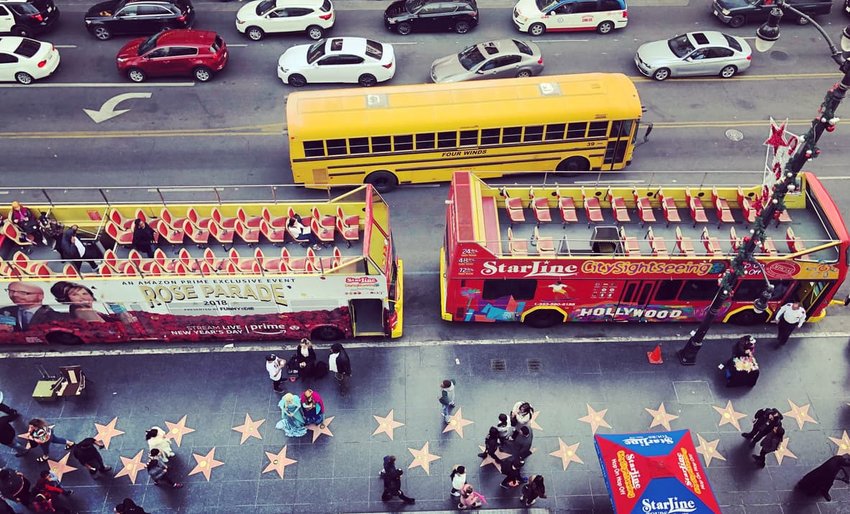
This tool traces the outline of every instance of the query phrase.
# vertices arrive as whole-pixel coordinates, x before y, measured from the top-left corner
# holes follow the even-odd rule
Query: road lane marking
[[[537,43],[561,43],[582,42],[588,42],[590,39],[574,39],[562,40],[556,39],[554,40],[543,39],[539,40],[531,40],[532,42]]]
[[[241,43],[239,44],[227,44],[227,47],[231,47],[229,48],[236,47],[246,47],[249,45],[247,44]]]
[[[57,48],[77,48],[77,45],[65,45],[55,44],[54,47]]]
[[[142,87],[146,88],[165,87],[194,87],[196,82],[164,83],[141,83],[124,82],[120,83],[36,83],[24,86],[17,84],[0,84],[0,88],[7,88],[24,87],[28,89],[37,88],[111,88]]]

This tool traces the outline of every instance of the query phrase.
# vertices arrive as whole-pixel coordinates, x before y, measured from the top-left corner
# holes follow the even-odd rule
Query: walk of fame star
[[[484,467],[489,464],[492,464],[496,469],[500,471],[501,467],[499,463],[491,456],[488,453],[482,460],[480,467]],[[510,453],[502,452],[501,450],[497,449],[495,453],[499,459],[504,459],[512,455]],[[485,447],[480,445],[478,447],[482,453],[485,452]]]
[[[817,424],[818,422],[808,414],[810,404],[799,406],[789,399],[787,400],[792,409],[782,415],[784,416],[793,418],[798,422],[798,427],[801,431],[803,429],[804,423],[809,422]]]
[[[600,411],[596,411],[588,404],[586,404],[588,415],[577,419],[580,421],[587,423],[591,426],[592,432],[595,435],[599,427],[612,428],[604,419],[608,409],[604,409]]]
[[[540,410],[535,410],[532,414],[531,420],[529,422],[529,427],[535,430],[538,430],[543,431],[542,427],[537,423],[537,419],[540,414]]]
[[[195,474],[202,473],[209,482],[211,475],[211,471],[215,468],[224,464],[224,463],[215,459],[215,446],[205,455],[193,453],[193,456],[197,464],[188,474],[190,476]]]
[[[186,426],[187,420],[187,415],[185,415],[176,423],[165,421],[167,428],[166,438],[174,440],[178,447],[181,446],[183,436],[195,431],[195,429]]]
[[[244,424],[232,428],[232,430],[241,433],[240,445],[244,444],[249,438],[253,437],[259,439],[263,439],[259,432],[259,428],[265,421],[265,419],[253,420],[246,412]]]
[[[842,434],[842,438],[837,438],[829,437],[830,440],[837,445],[836,456],[845,455],[850,454],[850,439],[846,430]]]
[[[61,481],[64,475],[64,474],[72,472],[78,469],[67,464],[67,462],[70,456],[70,453],[66,453],[59,461],[48,460],[49,469],[56,475],[57,481]]]
[[[773,454],[776,458],[778,464],[781,465],[783,458],[787,457],[797,459],[797,456],[788,449],[788,445],[790,444],[790,438],[785,437],[777,450]]]
[[[404,423],[394,420],[394,409],[391,409],[386,417],[384,417],[373,415],[374,419],[378,424],[378,426],[373,433],[372,436],[382,433],[386,434],[391,440],[394,440],[394,429],[404,426]]]
[[[645,409],[653,418],[649,428],[652,428],[661,425],[668,431],[671,431],[670,422],[680,417],[678,416],[667,413],[664,403],[662,402],[657,410],[646,408]]]
[[[559,436],[558,440],[559,444],[559,449],[549,454],[549,455],[561,459],[563,470],[567,470],[570,463],[575,462],[580,464],[584,464],[583,462],[576,453],[580,443],[576,443],[572,445],[567,445]]]
[[[473,421],[466,419],[462,418],[462,408],[458,408],[457,413],[451,416],[449,421],[443,430],[443,433],[446,433],[450,431],[455,431],[461,438],[465,437],[463,431],[464,427],[474,423]]]
[[[284,446],[277,454],[266,451],[265,453],[270,462],[263,471],[263,474],[268,473],[273,471],[277,473],[282,480],[285,474],[285,468],[290,465],[295,464],[297,461],[286,456],[287,450],[287,446]]]
[[[422,448],[418,450],[412,448],[408,448],[408,451],[413,455],[414,459],[412,463],[408,467],[409,470],[415,467],[422,467],[426,474],[430,475],[430,463],[441,458],[438,456],[429,452],[429,442],[426,442]]]
[[[326,435],[330,437],[334,437],[329,427],[334,419],[334,415],[324,420],[324,428],[320,428],[320,426],[313,424],[307,425],[308,430],[312,431],[312,444],[322,435]]]
[[[126,433],[125,432],[117,429],[116,425],[119,418],[115,417],[110,422],[105,425],[94,423],[97,433],[94,439],[101,441],[106,449],[109,448],[112,438]]]
[[[138,472],[147,468],[142,462],[143,451],[141,450],[131,459],[120,455],[120,459],[122,462],[122,469],[114,476],[117,478],[124,476],[129,477],[131,483],[135,484]]]
[[[721,415],[719,426],[722,426],[726,424],[732,424],[738,431],[742,431],[739,420],[748,416],[746,414],[735,411],[732,405],[731,401],[727,401],[727,404],[725,408],[721,408],[716,406],[711,407]]]
[[[717,451],[717,447],[719,443],[719,439],[717,439],[710,441],[705,440],[701,435],[697,434],[699,444],[696,448],[696,451],[702,455],[705,461],[706,468],[710,465],[712,459],[716,459],[726,461],[726,458]]]

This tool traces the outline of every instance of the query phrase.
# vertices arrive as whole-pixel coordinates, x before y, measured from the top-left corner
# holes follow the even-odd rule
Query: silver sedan
[[[706,75],[718,75],[723,78],[729,78],[749,68],[751,64],[752,52],[750,47],[744,39],[714,31],[688,33],[664,40],[647,43],[639,47],[635,56],[635,62],[640,72],[659,81],[672,77]]]
[[[527,77],[540,74],[543,69],[543,58],[538,46],[533,43],[514,39],[503,39],[469,46],[459,53],[440,58],[433,62],[430,75],[433,82],[437,83],[456,82],[492,78]]]

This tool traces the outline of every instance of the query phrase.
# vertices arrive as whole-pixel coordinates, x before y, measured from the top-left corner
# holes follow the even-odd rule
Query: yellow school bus
[[[403,184],[450,181],[455,170],[469,170],[484,179],[522,171],[571,172],[591,170],[619,170],[630,164],[642,108],[634,82],[624,75],[610,72],[440,84],[422,84],[371,88],[296,92],[288,96],[286,111],[293,182],[311,187],[370,183],[383,193]]]

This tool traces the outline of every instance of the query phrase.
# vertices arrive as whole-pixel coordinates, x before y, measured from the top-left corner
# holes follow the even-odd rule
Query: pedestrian
[[[401,488],[401,477],[403,474],[403,470],[397,469],[395,466],[396,457],[392,455],[388,455],[383,458],[383,468],[378,476],[383,480],[384,488],[382,495],[382,501],[386,502],[395,497],[400,498],[405,504],[415,504],[415,499],[405,495]]]
[[[451,488],[450,494],[454,497],[460,497],[460,491],[467,482],[466,479],[467,478],[465,466],[461,465],[455,465],[450,472]]]
[[[69,496],[73,494],[73,491],[62,487],[56,476],[49,470],[42,470],[38,479],[33,489],[34,492],[45,493],[50,497],[60,495]]]
[[[284,431],[285,435],[289,437],[300,437],[306,434],[307,430],[301,407],[301,403],[299,397],[287,392],[280,401],[279,406],[281,410],[281,420],[276,424],[276,428]]]
[[[499,434],[499,444],[502,445],[506,443],[509,439],[513,431],[508,422],[508,417],[505,413],[500,413],[498,417],[498,422],[495,427]]]
[[[150,457],[148,463],[146,464],[146,468],[155,485],[159,485],[164,482],[174,488],[181,488],[182,484],[178,482],[174,482],[168,475],[169,468],[162,459],[162,453],[157,449],[155,448],[150,451]]]
[[[150,451],[156,449],[159,453],[159,457],[162,462],[167,463],[171,457],[175,455],[170,442],[166,437],[167,433],[161,428],[157,426],[153,426],[146,432],[145,437]]]
[[[318,425],[321,429],[325,428],[324,420],[325,416],[325,409],[323,401],[319,394],[311,389],[307,389],[302,394],[300,398],[302,411],[306,425]]]
[[[462,487],[459,500],[458,509],[462,510],[479,508],[487,502],[483,495],[474,490],[473,485],[467,484]]]
[[[538,498],[546,499],[544,479],[543,475],[531,475],[529,478],[527,483],[522,487],[522,493],[520,500],[524,506],[528,507],[534,504]]]
[[[752,456],[760,468],[765,467],[765,459],[766,455],[777,450],[783,441],[785,432],[781,424],[781,423],[774,426],[770,432],[761,440],[761,450],[758,455],[754,454]]]
[[[104,448],[104,443],[89,436],[77,443],[72,449],[72,454],[76,460],[87,469],[94,478],[98,472],[107,473],[113,468],[105,466],[102,457],[98,450]]]
[[[72,512],[62,496],[56,495],[46,492],[39,492],[34,494],[32,501],[29,507],[34,512],[43,512],[61,514],[72,514]]]
[[[79,273],[83,261],[87,261],[93,270],[98,270],[98,263],[94,260],[101,257],[93,245],[83,243],[78,236],[78,225],[72,225],[65,230],[59,243],[59,252],[63,259],[69,261],[76,269]]]
[[[820,495],[828,501],[832,501],[829,492],[835,480],[838,479],[846,483],[850,484],[850,474],[848,474],[847,467],[850,466],[850,455],[844,454],[831,457],[821,465],[808,473],[798,482],[797,486],[804,492],[812,496]],[[838,478],[838,475],[843,473],[843,478]]]
[[[316,362],[316,354],[311,341],[306,338],[302,338],[292,357],[289,362],[290,370],[299,376],[303,378],[312,376],[315,370]]]
[[[511,411],[511,426],[518,428],[527,425],[531,422],[533,416],[534,410],[530,403],[524,401],[520,401],[515,403]]]
[[[269,354],[266,358],[266,369],[273,384],[273,390],[277,393],[283,394],[285,390],[283,386],[283,371],[286,366],[286,361],[275,354]]]
[[[32,446],[40,446],[44,454],[36,459],[37,462],[46,462],[49,458],[49,448],[50,444],[64,444],[66,450],[71,449],[75,443],[55,435],[52,428],[48,425],[46,421],[40,418],[34,418],[28,422],[28,435]]]
[[[793,331],[797,328],[802,326],[806,319],[807,314],[805,309],[801,305],[799,301],[793,301],[782,306],[776,313],[774,320],[778,325],[777,347],[784,345]]]
[[[0,496],[5,499],[19,503],[25,506],[29,506],[31,502],[30,482],[22,473],[10,468],[0,469]]]
[[[120,514],[148,514],[142,507],[136,504],[133,500],[129,498],[125,498],[122,503],[118,504],[114,507],[114,512]]]
[[[491,426],[487,435],[484,441],[485,451],[477,455],[481,458],[485,458],[489,455],[496,463],[500,462],[500,459],[496,453],[499,447],[499,433],[497,427]]]
[[[455,401],[456,397],[455,390],[455,381],[452,379],[445,379],[440,383],[441,391],[441,395],[439,398],[439,402],[441,405],[441,414],[445,423],[449,423],[451,416],[451,411],[455,406]]]
[[[0,390],[0,411],[14,418],[20,417],[20,413],[15,409],[5,404],[4,401],[5,398],[4,393]]]
[[[154,253],[153,248],[155,237],[153,229],[142,218],[136,218],[133,223],[134,227],[132,237],[132,248],[145,255],[149,258],[154,258]]]
[[[774,426],[780,425],[783,418],[782,414],[776,408],[765,408],[757,411],[754,417],[752,430],[750,432],[741,434],[744,438],[750,440],[750,447],[755,447],[756,443],[770,432]]]
[[[21,457],[28,452],[28,448],[17,436],[17,432],[11,423],[20,416],[16,411],[14,415],[11,414],[0,417],[0,443],[11,448],[15,451],[14,455],[17,457]]]
[[[527,457],[531,455],[531,450],[533,439],[533,434],[531,430],[528,426],[521,426],[514,434],[512,441],[509,444],[509,448],[502,450],[518,458],[523,464]]]
[[[516,456],[511,456],[501,460],[500,472],[505,476],[500,485],[503,489],[507,489],[518,486],[522,481],[521,469],[522,465],[522,461]]]
[[[341,396],[345,396],[348,392],[348,384],[351,374],[351,364],[347,352],[340,343],[334,343],[331,347],[331,351],[328,362],[329,371],[333,372],[338,383]]]

